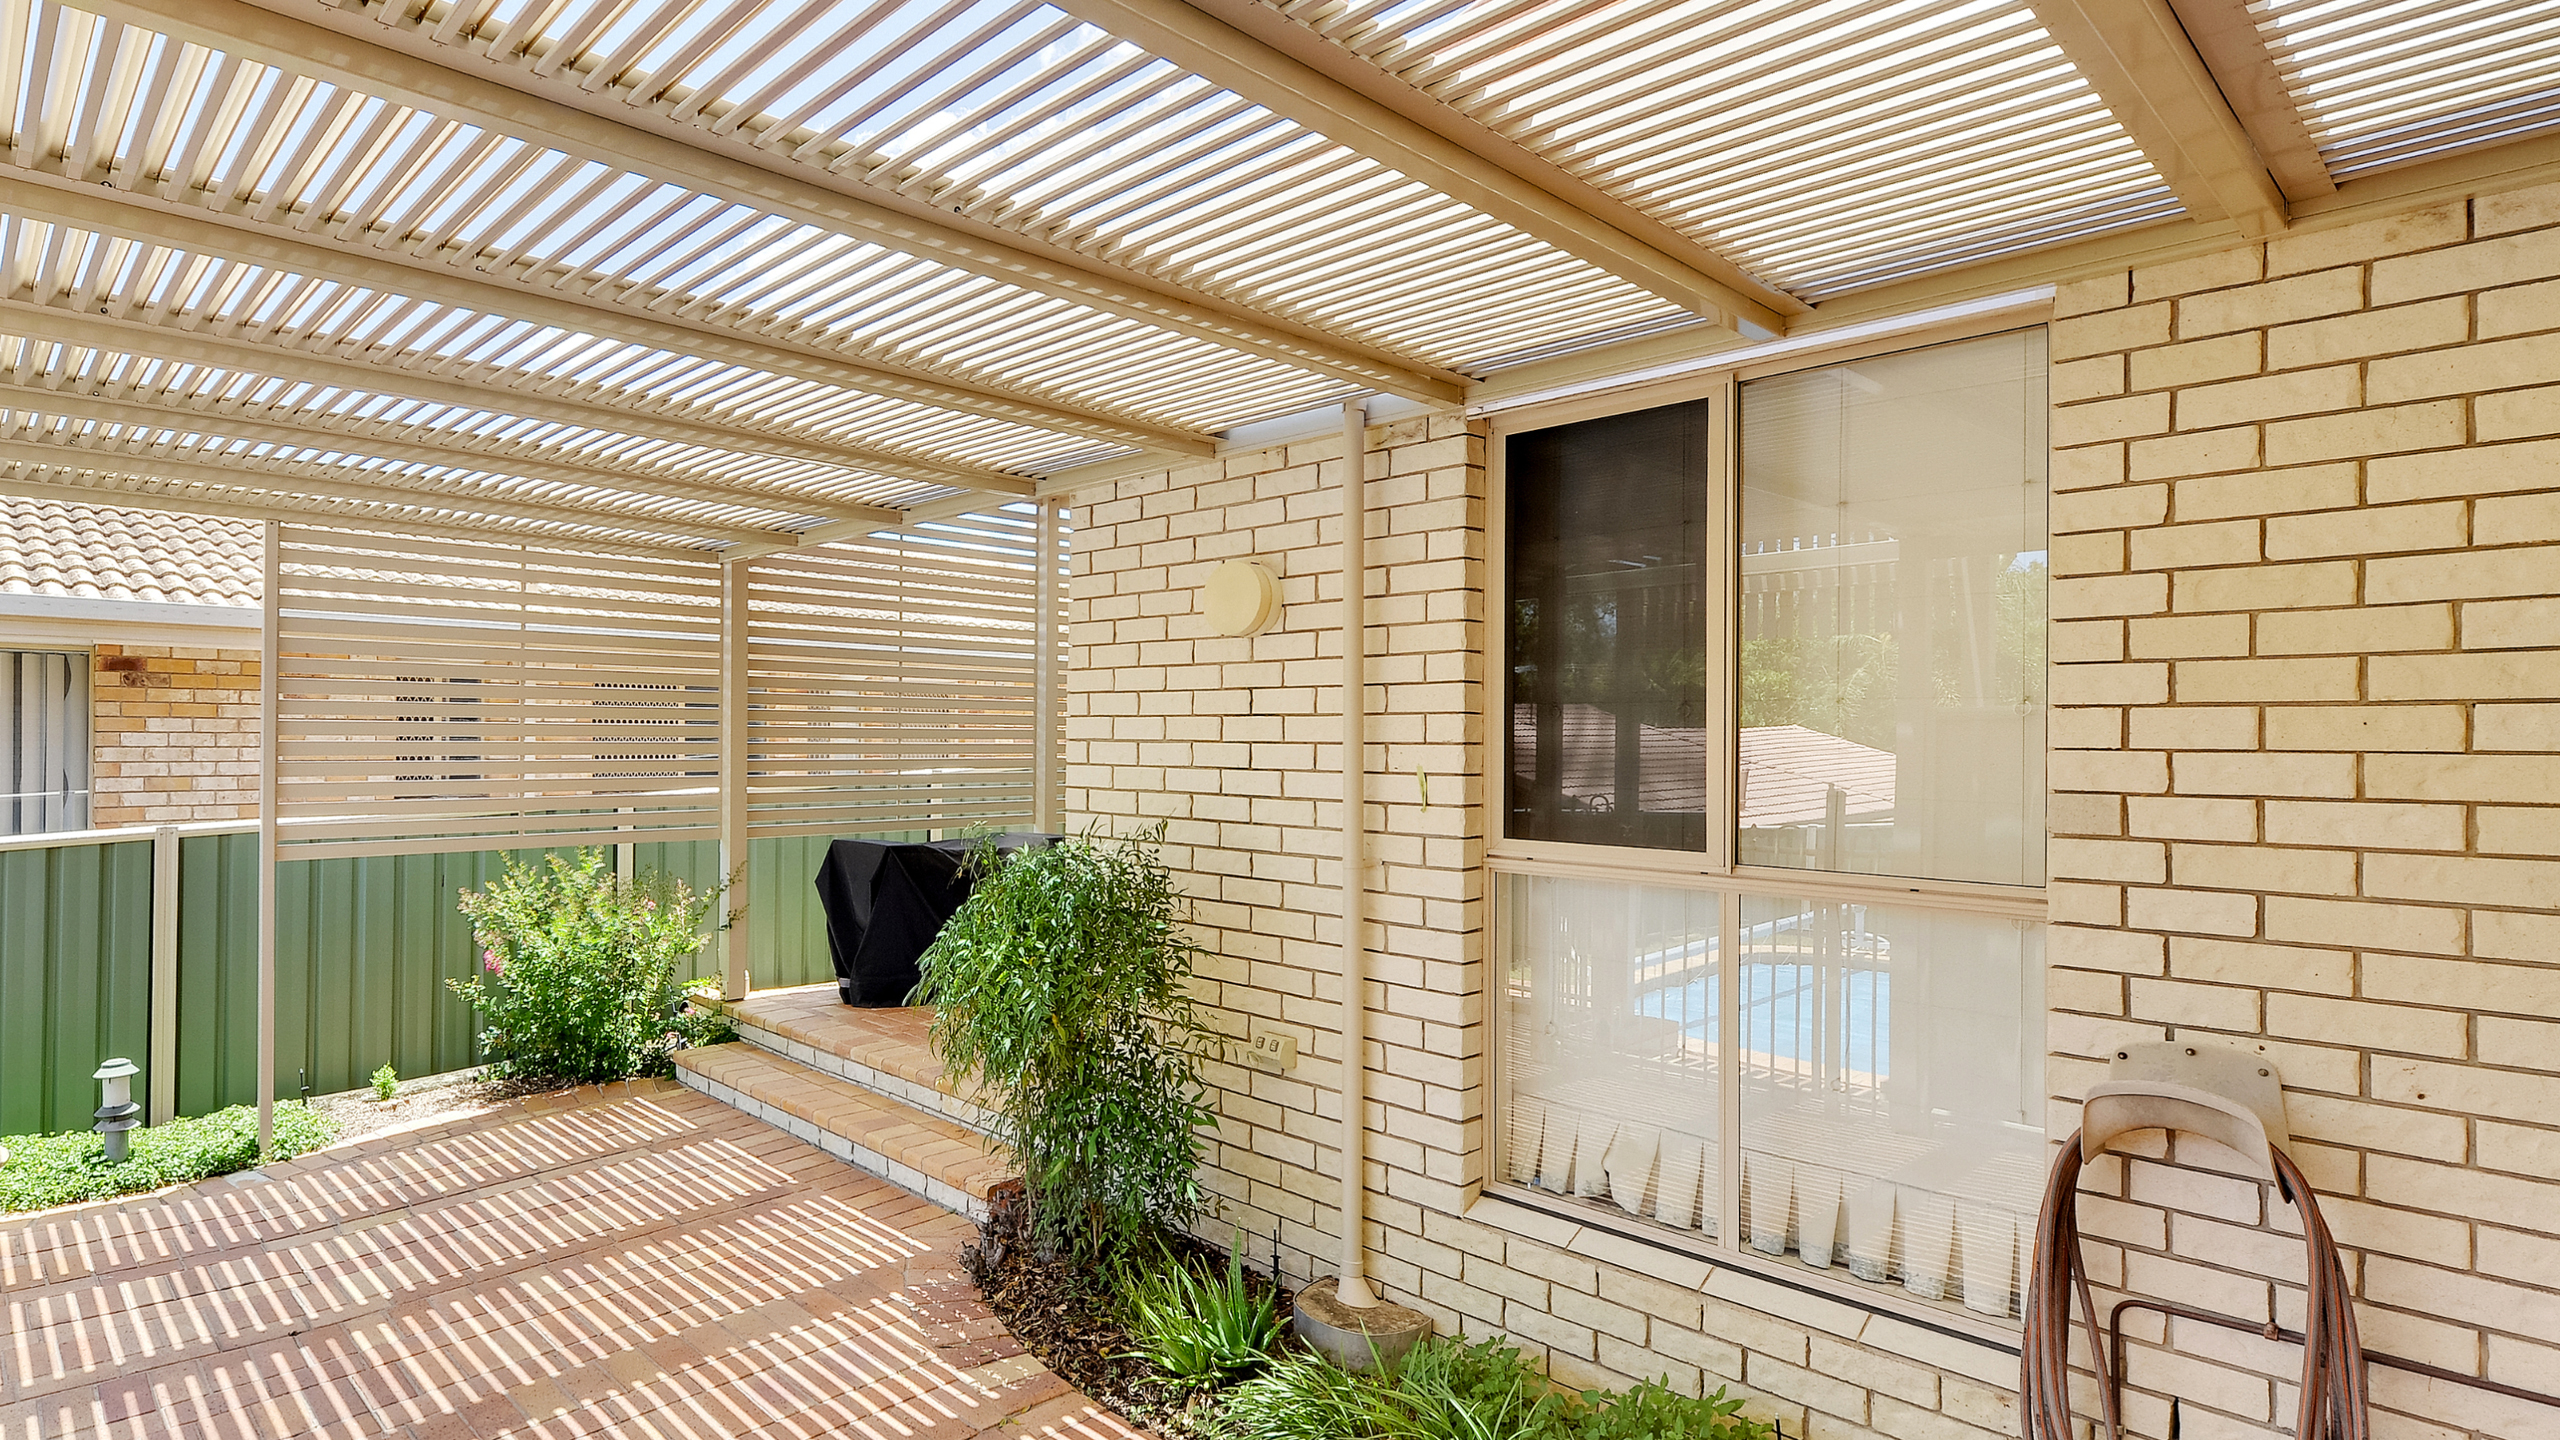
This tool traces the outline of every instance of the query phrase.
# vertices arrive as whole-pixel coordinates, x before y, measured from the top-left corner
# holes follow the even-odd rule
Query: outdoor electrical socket
[[[1295,1036],[1267,1028],[1258,1021],[1249,1027],[1247,1058],[1262,1067],[1284,1071],[1295,1068],[1297,1061],[1297,1041]]]
[[[136,1126],[141,1107],[131,1098],[131,1078],[142,1072],[128,1059],[119,1057],[107,1060],[92,1076],[102,1084],[102,1104],[94,1113],[95,1129],[105,1137],[105,1160],[111,1164],[125,1163],[128,1153],[127,1132]]]

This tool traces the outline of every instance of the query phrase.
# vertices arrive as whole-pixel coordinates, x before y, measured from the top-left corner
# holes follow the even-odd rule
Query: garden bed
[[[963,1250],[963,1261],[991,1308],[1023,1345],[1057,1374],[1134,1425],[1168,1438],[1201,1435],[1208,1415],[1197,1391],[1165,1377],[1133,1352],[1137,1342],[1116,1312],[1114,1292],[1108,1274],[1057,1255],[1043,1256],[1027,1235],[1019,1190],[1000,1193],[979,1241]],[[1225,1255],[1185,1236],[1170,1243],[1178,1259],[1208,1274],[1224,1267]],[[1276,1310],[1285,1316],[1293,1298],[1287,1289],[1272,1290]]]

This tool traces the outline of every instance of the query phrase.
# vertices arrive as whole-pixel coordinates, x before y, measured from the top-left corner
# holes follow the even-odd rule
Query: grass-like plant
[[[1721,1390],[1704,1397],[1684,1396],[1655,1380],[1621,1393],[1590,1391],[1572,1394],[1552,1386],[1521,1352],[1497,1337],[1471,1344],[1445,1339],[1426,1340],[1392,1373],[1353,1375],[1312,1354],[1292,1354],[1225,1392],[1214,1428],[1228,1440],[1645,1440],[1766,1440],[1774,1427],[1739,1415],[1740,1403]]]
[[[105,1162],[103,1136],[88,1130],[8,1137],[0,1143],[8,1158],[0,1168],[0,1213],[34,1210],[101,1199],[239,1171],[259,1163],[255,1107],[237,1106],[202,1117],[177,1119],[128,1132],[128,1160],[115,1166]],[[274,1110],[274,1157],[281,1161],[320,1147],[334,1138],[338,1128],[331,1119],[296,1102],[279,1103]]]
[[[615,873],[603,848],[586,848],[571,859],[555,852],[533,866],[508,858],[502,876],[480,891],[461,891],[460,908],[473,922],[483,973],[448,984],[477,1007],[486,1022],[481,1038],[493,1075],[591,1083],[671,1073],[674,1050],[733,1037],[726,1018],[685,1007],[678,967],[705,942],[722,887],[699,893],[674,877],[653,870],[626,881]]]
[[[1212,1422],[1213,1433],[1229,1440],[1363,1440],[1404,1435],[1404,1413],[1387,1388],[1369,1377],[1354,1375],[1309,1352],[1285,1354],[1260,1373],[1223,1392],[1221,1406]]]
[[[1248,1280],[1242,1263],[1240,1232],[1222,1274],[1205,1274],[1161,1244],[1154,1255],[1136,1264],[1127,1256],[1118,1264],[1114,1283],[1120,1317],[1133,1339],[1133,1354],[1185,1389],[1227,1385],[1265,1366],[1277,1351],[1281,1331],[1272,1290]]]
[[[1198,948],[1186,934],[1187,908],[1159,854],[1160,828],[1115,840],[1092,833],[1003,855],[989,842],[972,854],[973,892],[922,957],[918,996],[937,1004],[931,1044],[954,1081],[976,1084],[994,1119],[993,1134],[1021,1167],[1030,1197],[1032,1227],[1042,1243],[1089,1262],[1133,1251],[1161,1230],[1187,1231],[1200,1210],[1199,1131],[1214,1122],[1197,1058],[1208,1036],[1187,990]]]
[[[1497,1337],[1470,1344],[1448,1342],[1416,1346],[1393,1376],[1389,1387],[1404,1416],[1398,1435],[1413,1440],[1551,1440],[1571,1408],[1566,1396],[1554,1389],[1522,1352]]]

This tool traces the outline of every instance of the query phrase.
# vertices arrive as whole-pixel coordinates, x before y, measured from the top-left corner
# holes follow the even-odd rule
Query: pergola
[[[1502,404],[2024,295],[2071,275],[2381,214],[2498,179],[2560,173],[2560,4],[2549,0],[1642,0],[1567,7],[1535,0],[350,0],[7,0],[0,4],[0,259],[0,485],[15,492],[266,520],[266,933],[276,856],[718,836],[734,871],[755,836],[1058,819],[1064,510],[1077,483],[1338,429],[1346,404],[1378,417]],[[730,988],[746,985],[744,929],[731,929]]]

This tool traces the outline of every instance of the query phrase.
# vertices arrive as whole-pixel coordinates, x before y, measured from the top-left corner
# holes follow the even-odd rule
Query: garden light
[[[135,1127],[140,1106],[131,1099],[131,1078],[141,1072],[128,1058],[108,1059],[92,1076],[102,1083],[102,1104],[95,1112],[96,1128],[105,1138],[105,1157],[108,1164],[122,1164],[127,1158],[127,1131]]]

